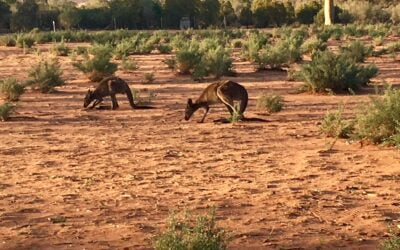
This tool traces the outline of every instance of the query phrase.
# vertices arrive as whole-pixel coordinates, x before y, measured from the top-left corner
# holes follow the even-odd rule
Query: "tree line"
[[[232,26],[273,27],[293,24],[291,23],[310,24],[316,22],[323,22],[323,0],[310,0],[302,1],[298,7],[296,1],[285,0],[281,1],[275,0],[109,0],[90,0],[83,5],[79,6],[74,2],[67,0],[0,0],[0,30],[23,31],[28,31],[34,28],[38,28],[42,30],[49,30],[53,28],[53,20],[57,28],[70,29],[179,29],[181,19],[185,17],[189,19],[192,27],[197,28]],[[335,22],[347,23],[354,21],[350,12],[335,6]]]

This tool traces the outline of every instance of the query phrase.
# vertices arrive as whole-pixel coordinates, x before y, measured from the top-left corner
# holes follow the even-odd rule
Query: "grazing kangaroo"
[[[223,102],[228,109],[232,116],[234,112],[238,112],[243,118],[243,114],[247,106],[248,100],[248,94],[245,88],[241,85],[235,82],[231,81],[224,81],[211,84],[206,88],[197,100],[193,103],[192,99],[188,99],[187,106],[185,112],[185,120],[189,120],[193,113],[200,108],[204,108],[205,112],[200,122],[203,123],[206,116],[209,110],[209,106],[215,104]],[[235,110],[234,101],[239,101],[240,103],[239,110]]]
[[[118,108],[119,106],[116,98],[116,94],[121,94],[125,93],[126,94],[132,109],[136,108],[131,91],[128,84],[120,78],[112,76],[102,80],[94,91],[88,90],[88,91],[84,99],[84,108],[86,108],[93,102],[92,106],[88,107],[91,109],[103,101],[103,97],[110,96],[112,101],[112,109],[114,110]]]

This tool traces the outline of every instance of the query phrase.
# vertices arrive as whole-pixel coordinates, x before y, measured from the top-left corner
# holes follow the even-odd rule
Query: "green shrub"
[[[342,51],[343,55],[349,58],[354,60],[356,62],[360,62],[358,63],[364,62],[365,58],[368,56],[372,55],[373,49],[373,47],[371,46],[365,47],[361,42],[357,41],[353,42],[349,45],[349,46],[341,48],[341,53]]]
[[[78,46],[75,50],[78,56],[79,55],[83,55],[88,53],[88,48],[86,47]]]
[[[7,78],[1,81],[0,82],[0,92],[4,95],[6,100],[9,101],[18,101],[20,96],[24,93],[25,89],[25,88],[23,85],[19,84],[17,80],[14,78]]]
[[[171,217],[168,223],[166,232],[163,233],[156,237],[153,244],[155,250],[185,249],[210,249],[220,250],[227,249],[228,235],[224,229],[217,227],[214,213],[210,215],[201,216],[194,218],[189,215],[179,216],[181,217],[173,216]]]
[[[194,43],[185,46],[180,49],[176,52],[176,58],[175,56],[176,64],[176,68],[180,74],[189,74],[193,71],[197,64],[199,64],[201,61],[203,54],[200,52],[198,44]]]
[[[167,67],[170,69],[175,69],[176,65],[176,60],[173,58],[168,58],[162,61],[167,65]]]
[[[301,70],[300,73],[301,78],[305,81],[304,89],[309,92],[342,91],[351,89],[355,90],[369,82],[371,78],[377,75],[378,69],[373,65],[361,66],[355,63],[354,60],[344,55],[336,55],[328,50],[321,52],[317,52],[310,63],[304,65]]]
[[[232,47],[235,48],[242,48],[243,46],[243,40],[241,39],[236,39],[232,40]]]
[[[91,58],[88,54],[84,54],[84,60],[80,62],[75,62],[73,65],[77,68],[83,72],[87,74],[89,79],[94,82],[100,81],[106,77],[113,75],[117,69],[117,64],[111,62],[112,54],[112,47],[108,44],[103,45],[97,45],[91,48],[90,52]]]
[[[255,61],[258,65],[258,69],[264,69],[268,68],[273,69],[279,69],[290,64],[301,60],[301,46],[303,41],[303,37],[296,35],[290,35],[289,37],[285,37],[281,40],[272,45],[267,45],[262,48],[255,57]]]
[[[14,37],[10,35],[5,35],[0,37],[0,46],[3,46],[12,47],[16,46],[16,41]]]
[[[165,54],[170,54],[172,51],[172,47],[170,45],[166,44],[159,44],[158,46],[157,44],[157,49],[160,53]]]
[[[123,70],[129,71],[133,71],[138,69],[139,67],[134,59],[126,57],[123,57],[121,62],[121,66]]]
[[[29,72],[29,77],[28,84],[39,90],[43,93],[47,93],[53,91],[55,87],[60,86],[64,84],[64,80],[62,78],[62,72],[60,66],[56,60],[46,60],[42,59],[38,64],[33,66]]]
[[[307,39],[302,45],[301,48],[301,52],[304,54],[309,54],[314,55],[316,52],[321,51],[325,51],[327,48],[327,43],[322,40],[315,37]]]
[[[352,133],[354,129],[354,121],[350,120],[347,120],[343,118],[343,106],[342,106],[336,111],[331,111],[326,114],[325,115],[320,126],[321,131],[327,136],[329,137],[338,138],[349,138]]]
[[[154,73],[145,73],[144,76],[144,83],[150,84],[154,82],[155,80],[155,78]]]
[[[383,241],[381,245],[383,250],[399,250],[400,248],[400,223],[399,225],[398,223],[397,228],[389,228],[389,237]]]
[[[247,60],[254,62],[257,60],[259,51],[268,44],[269,40],[268,36],[261,34],[256,33],[251,33],[246,41],[243,45],[242,52],[242,57]]]
[[[206,71],[212,75],[217,79],[224,75],[231,75],[233,71],[232,68],[232,60],[230,56],[230,52],[223,47],[219,46],[214,49],[210,49],[204,54],[204,58],[201,63],[204,63],[206,66]]]
[[[69,47],[64,43],[64,41],[63,39],[60,43],[56,44],[53,46],[53,50],[57,56],[68,56],[68,55],[70,51]]]
[[[284,101],[283,97],[279,95],[268,95],[264,94],[258,98],[257,103],[257,109],[263,110],[267,110],[270,113],[275,113],[280,111],[283,109],[284,105],[283,101]]]
[[[371,102],[363,107],[357,115],[355,119],[355,129],[354,133],[357,139],[366,139],[374,143],[383,143],[393,145],[400,146],[400,141],[398,140],[400,137],[400,89],[396,89],[388,88],[385,92],[384,96],[380,97],[371,97]]]
[[[35,41],[32,37],[31,35],[27,34],[18,34],[17,37],[16,41],[17,47],[22,48],[30,48],[34,45]]]
[[[12,112],[15,107],[16,106],[14,106],[9,103],[5,103],[1,105],[0,106],[0,119],[3,121],[7,121]]]

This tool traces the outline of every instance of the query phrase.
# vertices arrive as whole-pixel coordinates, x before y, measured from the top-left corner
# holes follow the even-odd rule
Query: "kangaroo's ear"
[[[193,103],[191,98],[189,98],[188,101],[188,105],[192,105]]]

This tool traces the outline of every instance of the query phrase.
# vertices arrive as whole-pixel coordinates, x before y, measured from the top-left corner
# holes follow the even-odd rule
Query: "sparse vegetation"
[[[156,93],[154,91],[144,90],[140,91],[135,89],[132,89],[132,94],[134,98],[135,104],[138,106],[144,106],[151,105],[156,97]]]
[[[29,72],[29,76],[28,85],[30,85],[34,88],[38,89],[40,92],[45,93],[52,92],[56,86],[60,86],[64,84],[64,80],[62,78],[62,72],[58,62],[54,59],[47,60],[41,59],[38,64],[33,66]]]
[[[136,62],[133,58],[125,57],[123,57],[121,63],[121,67],[123,70],[130,71],[134,71],[138,69],[139,67]]]
[[[0,105],[0,117],[1,121],[7,121],[13,110],[15,106],[11,105],[13,104],[7,103],[5,103]]]
[[[217,226],[215,216],[215,214],[213,213],[195,218],[191,215],[187,213],[183,215],[174,215],[169,219],[166,232],[163,233],[156,237],[153,244],[154,249],[158,250],[181,249],[217,249],[222,250],[227,248],[229,238],[227,232],[223,229]]]
[[[144,83],[150,84],[154,82],[155,80],[155,78],[154,73],[150,72],[152,73],[145,73],[144,76]]]
[[[383,250],[399,250],[400,248],[400,236],[395,234],[396,233],[392,232],[390,233],[390,237],[384,240],[382,244],[382,246]],[[400,231],[398,230],[397,230],[395,231]],[[398,226],[399,227],[400,229],[400,226]]]
[[[58,56],[68,56],[69,52],[70,54],[70,50],[69,48],[64,42],[64,40],[63,40],[59,43],[54,45],[53,48],[54,53]]]
[[[5,79],[0,81],[0,91],[5,97],[6,101],[18,101],[20,96],[24,93],[25,87],[21,84],[14,78],[7,78]]]
[[[279,95],[263,94],[263,95],[258,98],[257,103],[257,109],[263,110],[267,110],[270,113],[275,113],[280,111],[283,109],[284,105],[283,101],[284,101],[283,97]]]
[[[354,136],[358,139],[365,139],[375,143],[382,143],[386,145],[391,145],[400,147],[400,105],[400,89],[393,89],[389,87],[385,92],[385,94],[381,97],[371,97],[371,102],[363,107],[360,112],[355,116]]]
[[[327,113],[325,115],[320,126],[321,131],[327,136],[329,137],[338,138],[349,138],[351,135],[354,129],[354,121],[350,119],[345,119],[343,116],[344,106],[340,106],[338,110],[334,111],[330,111]]]

